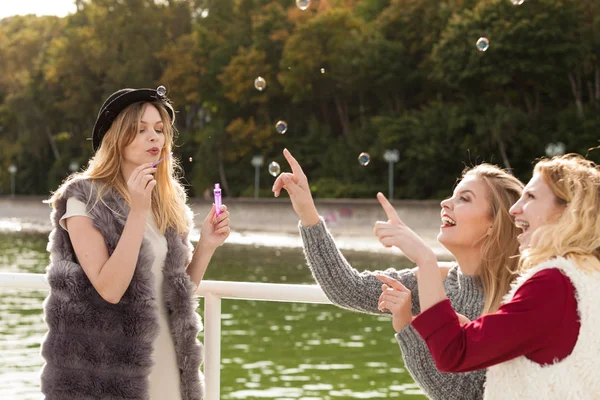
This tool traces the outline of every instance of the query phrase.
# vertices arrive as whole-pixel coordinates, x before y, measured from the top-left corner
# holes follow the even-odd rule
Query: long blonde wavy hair
[[[515,277],[518,269],[518,251],[519,245],[517,238],[519,231],[515,225],[512,217],[509,212],[510,208],[521,196],[524,184],[515,177],[499,167],[484,163],[463,171],[462,179],[472,176],[484,182],[489,190],[490,217],[492,221],[491,228],[488,234],[481,239],[482,264],[478,272],[483,287],[484,297],[484,305],[483,314],[495,312],[501,304],[503,298],[508,292],[512,281]]]
[[[568,154],[550,159],[543,158],[534,166],[534,174],[539,174],[549,186],[556,198],[556,204],[564,206],[564,210],[557,220],[539,228],[533,233],[531,241],[535,245],[523,251],[521,256],[520,267],[521,273],[540,263],[557,256],[571,259],[580,268],[587,270],[600,270],[600,169],[594,162],[587,160],[579,154]]]
[[[99,188],[96,202],[103,202],[102,197],[108,188],[115,189],[130,206],[130,201],[127,183],[121,173],[121,166],[123,162],[123,149],[133,141],[139,130],[139,124],[146,109],[150,105],[156,107],[163,123],[163,132],[165,139],[165,144],[161,152],[161,158],[170,153],[173,147],[176,130],[165,107],[171,107],[169,103],[155,102],[139,102],[130,105],[120,112],[105,135],[99,148],[84,171],[70,175],[48,201],[55,207],[56,201],[62,197],[68,183],[79,180],[88,179],[97,184]],[[152,211],[158,227],[163,234],[169,228],[173,228],[179,233],[186,233],[189,229],[185,205],[187,198],[186,194],[176,175],[182,170],[173,157],[168,157],[160,165],[155,174],[157,184],[152,193]]]

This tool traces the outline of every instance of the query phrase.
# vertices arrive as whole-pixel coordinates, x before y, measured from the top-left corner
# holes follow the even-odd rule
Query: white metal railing
[[[320,287],[315,285],[281,284],[216,281],[202,281],[197,291],[197,295],[205,298],[204,315],[204,339],[205,359],[204,363],[205,385],[205,400],[220,400],[220,370],[221,362],[220,358],[221,336],[221,302],[223,298],[247,300],[274,301],[331,304]],[[39,290],[48,290],[49,286],[44,274],[20,273],[12,273],[0,272],[0,288],[5,288]]]

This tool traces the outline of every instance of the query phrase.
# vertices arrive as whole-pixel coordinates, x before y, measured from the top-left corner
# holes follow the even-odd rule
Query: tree
[[[349,100],[357,93],[356,88],[360,83],[361,78],[359,70],[361,49],[365,40],[365,24],[355,17],[346,9],[331,9],[299,25],[286,43],[280,65],[282,70],[278,77],[286,93],[291,96],[292,102],[315,101],[320,105],[324,118],[328,115],[327,108],[330,101],[334,104],[342,135],[348,137],[350,133],[350,109]]]

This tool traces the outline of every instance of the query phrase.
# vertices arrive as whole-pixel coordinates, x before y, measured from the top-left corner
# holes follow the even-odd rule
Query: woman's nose
[[[509,214],[512,216],[515,216],[521,213],[521,207],[520,200],[513,204],[509,210]]]
[[[451,202],[450,199],[446,199],[442,201],[441,202],[440,204],[443,209],[449,209],[450,207]]]

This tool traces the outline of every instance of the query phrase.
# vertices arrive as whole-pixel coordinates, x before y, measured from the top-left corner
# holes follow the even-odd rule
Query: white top
[[[521,356],[489,368],[486,377],[484,400],[502,400],[509,399],[532,400],[596,400],[600,398],[600,380],[597,375],[600,368],[600,299],[600,271],[587,272],[580,269],[571,261],[561,257],[557,257],[540,264],[519,277],[513,284],[510,292],[504,297],[504,302],[510,301],[518,289],[529,279],[543,269],[556,268],[563,272],[571,281],[575,288],[581,326],[576,344],[571,354],[565,358],[550,365],[541,365]]]
[[[163,278],[163,268],[168,248],[166,238],[161,234],[156,225],[153,214],[149,212],[143,238],[149,241],[155,257],[152,269],[155,278],[154,283],[159,313],[159,332],[154,342],[152,357],[154,362],[149,378],[149,387],[150,399],[155,400],[171,399],[176,400],[181,400],[179,368],[177,364],[175,348],[169,327],[166,307],[162,290]],[[59,222],[62,227],[67,230],[64,220],[74,216],[83,216],[90,217],[86,211],[86,205],[74,197],[70,197],[67,201],[66,212]]]

